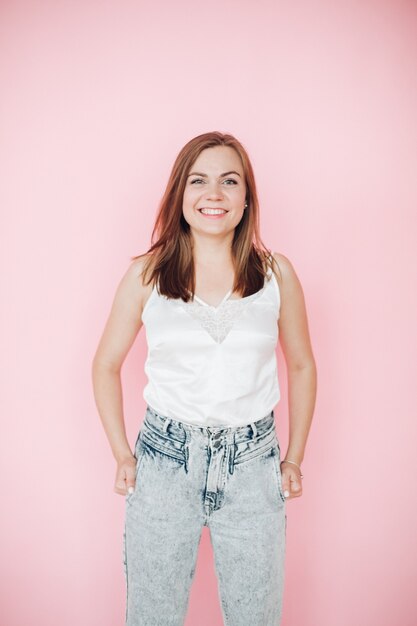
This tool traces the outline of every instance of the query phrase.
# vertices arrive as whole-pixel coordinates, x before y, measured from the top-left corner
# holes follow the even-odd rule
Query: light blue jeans
[[[123,538],[123,558],[126,586],[126,626],[183,626],[187,613],[190,590],[193,580],[202,528],[209,526],[224,626],[280,626],[283,594],[286,527],[286,503],[282,488],[280,465],[280,449],[276,433],[273,411],[261,419],[242,427],[199,427],[165,417],[147,405],[144,421],[135,444],[136,468],[135,492],[126,496],[125,520]]]

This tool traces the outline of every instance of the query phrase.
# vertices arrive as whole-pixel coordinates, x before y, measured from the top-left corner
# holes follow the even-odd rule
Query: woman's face
[[[246,191],[243,168],[238,154],[233,148],[226,146],[217,146],[203,150],[193,164],[187,178],[183,198],[183,215],[192,230],[204,234],[210,233],[223,235],[233,231],[241,220],[244,210]],[[212,214],[208,209],[223,209]],[[203,213],[200,209],[206,209]]]

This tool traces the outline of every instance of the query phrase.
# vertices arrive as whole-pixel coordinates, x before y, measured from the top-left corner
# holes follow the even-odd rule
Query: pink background
[[[0,7],[2,278],[1,337],[2,388],[1,486],[1,624],[5,626],[122,626],[126,607],[122,558],[124,498],[114,493],[115,463],[97,413],[92,393],[91,362],[119,281],[132,256],[147,249],[157,207],[177,152],[192,136],[212,130],[234,133],[245,145],[252,159],[260,195],[262,235],[267,246],[289,256],[303,284],[318,372],[318,399],[304,463],[304,495],[288,503],[286,583],[282,626],[409,626],[416,624],[416,334],[417,3],[410,1],[285,1],[137,2],[131,1],[3,2]],[[186,626],[222,625],[209,532],[204,529]],[[132,447],[143,418],[145,338],[141,332],[123,367],[125,417]],[[284,451],[288,440],[285,360],[279,347],[278,356],[283,397],[276,409],[278,434]]]

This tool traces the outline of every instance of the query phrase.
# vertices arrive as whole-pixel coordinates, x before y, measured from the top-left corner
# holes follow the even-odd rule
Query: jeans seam
[[[273,456],[275,473],[277,481],[279,493],[281,499],[283,503],[286,503],[286,499],[284,495],[282,485],[281,474],[279,464],[278,462],[279,458],[279,447],[277,443],[274,447],[275,451]]]
[[[125,599],[126,604],[125,613],[125,621],[127,625],[128,611],[129,590],[128,587],[128,575],[127,556],[127,552],[126,529],[126,519],[124,524],[123,539],[123,560],[125,579],[126,588]]]
[[[266,443],[262,447],[262,439],[257,440],[257,447],[250,451],[245,453],[241,456],[236,455],[235,461],[234,462],[236,465],[245,462],[262,455],[263,454],[271,449],[276,446],[277,439],[276,438],[276,433],[274,429],[272,429],[262,438],[266,439]],[[238,442],[237,447],[236,452],[238,449]],[[273,436],[270,434],[273,433]],[[248,440],[249,442],[252,440]]]
[[[184,441],[178,439],[170,434],[166,434],[166,431],[163,430],[155,427],[147,421],[146,420],[145,424],[148,429],[157,436],[158,436],[167,441],[174,441],[181,444],[184,444]],[[146,431],[144,434],[146,435]]]
[[[159,452],[164,455],[181,462],[185,464],[185,455],[183,454],[178,456],[172,453],[172,450],[167,448],[162,445],[158,446],[153,441],[147,440],[145,435],[142,439],[142,445],[148,446],[154,450]],[[182,450],[178,452],[185,452],[184,444]]]

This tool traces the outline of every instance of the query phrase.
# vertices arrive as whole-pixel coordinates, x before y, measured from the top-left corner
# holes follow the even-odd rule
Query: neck
[[[219,268],[233,266],[233,260],[231,248],[233,237],[233,233],[229,233],[223,237],[217,236],[193,235],[193,253],[195,265],[203,267],[212,267],[214,266]]]

